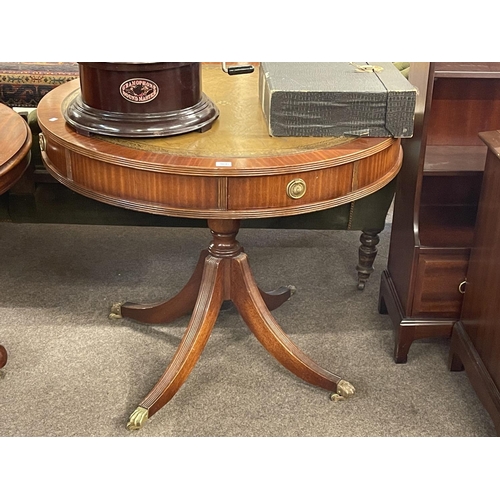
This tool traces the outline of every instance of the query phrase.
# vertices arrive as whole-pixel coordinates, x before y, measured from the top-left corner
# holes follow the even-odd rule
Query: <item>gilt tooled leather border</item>
[[[0,102],[10,107],[36,107],[40,101],[50,90],[79,76],[77,63],[69,62],[0,62]]]

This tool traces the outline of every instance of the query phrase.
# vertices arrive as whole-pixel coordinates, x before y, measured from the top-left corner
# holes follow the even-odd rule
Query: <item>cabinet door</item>
[[[465,249],[463,253],[442,253],[437,251],[430,253],[421,253],[419,256],[417,270],[412,316],[415,317],[432,315],[434,317],[459,318],[463,296],[459,289],[459,284],[465,280],[467,271],[469,252]]]
[[[498,263],[500,252],[500,159],[497,155],[500,148],[500,133],[496,132],[491,134],[495,140],[498,150],[488,152],[483,187],[480,200],[474,245],[471,252],[470,265],[462,313],[462,323],[478,354],[495,383],[496,387],[500,389],[500,267]]]

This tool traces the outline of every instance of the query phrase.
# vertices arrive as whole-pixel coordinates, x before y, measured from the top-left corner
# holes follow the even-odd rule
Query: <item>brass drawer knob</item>
[[[306,189],[306,182],[302,179],[298,178],[290,181],[287,186],[286,190],[289,197],[293,199],[298,199],[304,196]]]

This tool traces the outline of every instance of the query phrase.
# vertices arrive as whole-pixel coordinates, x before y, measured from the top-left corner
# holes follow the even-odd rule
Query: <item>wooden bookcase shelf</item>
[[[441,170],[423,171],[422,184],[418,217],[418,229],[419,243],[421,247],[450,248],[460,248],[469,249],[472,242],[477,211],[477,205],[481,188],[483,171],[474,170],[475,165],[472,161],[470,170],[465,169],[466,165],[464,160],[456,171],[450,168],[459,164],[451,161],[446,166],[448,170]]]
[[[456,248],[462,248],[466,249],[470,248],[473,238],[475,219],[477,211],[477,206],[421,206],[420,217],[421,222],[419,231],[420,239],[420,246],[439,249]],[[443,231],[443,227],[447,227],[446,231]]]
[[[448,174],[453,176],[462,174],[466,175],[471,172],[482,172],[484,168],[487,150],[486,146],[445,146],[447,145],[436,146],[428,145],[426,149],[424,168],[424,175],[444,175]]]
[[[453,324],[460,317],[463,290],[460,285],[466,279],[468,263],[473,239],[487,149],[477,134],[484,131],[500,129],[500,63],[411,63],[409,80],[419,89],[415,119],[414,136],[403,141],[404,161],[396,192],[388,265],[382,276],[379,305],[380,312],[390,314],[396,332],[394,357],[396,362],[406,362],[409,348],[415,339],[451,335]]]

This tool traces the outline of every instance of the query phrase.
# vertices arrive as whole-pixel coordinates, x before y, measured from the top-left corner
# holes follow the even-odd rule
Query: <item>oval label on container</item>
[[[120,85],[120,94],[127,100],[134,103],[140,104],[149,102],[156,98],[159,92],[159,88],[157,84],[149,79],[140,78],[128,79]]]

